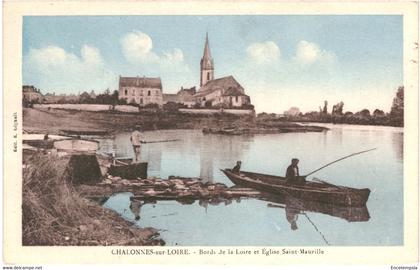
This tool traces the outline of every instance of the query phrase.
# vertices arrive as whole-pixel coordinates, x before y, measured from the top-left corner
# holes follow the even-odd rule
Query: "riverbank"
[[[160,239],[157,230],[153,228],[137,228],[130,222],[125,220],[115,212],[104,208],[100,205],[82,196],[70,182],[68,166],[68,159],[52,157],[44,154],[24,155],[23,171],[22,234],[22,245],[27,246],[52,246],[56,245],[73,246],[93,246],[98,245],[102,246],[117,245],[164,245],[164,241]]]
[[[30,133],[39,133],[60,134],[64,130],[72,130],[73,132],[84,131],[114,134],[123,131],[130,131],[136,127],[140,127],[144,130],[183,129],[206,129],[215,130],[223,128],[231,128],[241,130],[248,130],[247,134],[281,133],[288,132],[320,132],[328,129],[327,128],[314,126],[303,126],[299,124],[269,119],[259,119],[252,115],[216,114],[205,115],[177,112],[153,111],[146,111],[138,113],[127,113],[107,111],[97,111],[99,112],[57,109],[41,109],[25,108],[23,111],[23,130]]]

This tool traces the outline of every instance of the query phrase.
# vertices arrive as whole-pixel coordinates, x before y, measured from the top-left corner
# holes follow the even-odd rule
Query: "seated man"
[[[241,161],[237,161],[237,163],[232,170],[232,173],[239,174],[240,172],[241,165]]]
[[[286,182],[290,184],[296,184],[300,185],[305,183],[305,178],[299,176],[299,170],[298,165],[299,161],[297,158],[293,158],[291,162],[291,165],[288,166],[286,173]]]

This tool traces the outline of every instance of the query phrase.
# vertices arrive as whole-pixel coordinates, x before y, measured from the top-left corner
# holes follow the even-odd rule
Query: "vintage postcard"
[[[418,3],[406,1],[376,2],[337,2],[173,1],[59,1],[5,1],[4,6],[3,72],[4,76],[4,264],[82,263],[205,264],[362,264],[418,265]]]

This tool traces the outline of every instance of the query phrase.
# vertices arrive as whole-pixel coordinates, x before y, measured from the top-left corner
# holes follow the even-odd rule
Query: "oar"
[[[119,159],[114,159],[115,162],[120,164],[121,165],[128,165],[130,164],[117,160]]]
[[[314,178],[310,181],[318,182],[324,184],[329,185],[333,187],[344,189],[348,189],[348,187],[337,185],[333,184],[323,180],[316,178]]]
[[[302,177],[304,177],[305,178],[314,173],[320,170],[337,162],[353,156],[364,153],[375,150],[378,148],[374,148],[372,149],[366,150],[359,152],[351,154],[336,160],[325,165],[309,173]]]
[[[174,139],[172,140],[166,140],[150,141],[142,141],[140,142],[144,144],[157,143],[170,142],[177,141],[181,141],[178,139]]]

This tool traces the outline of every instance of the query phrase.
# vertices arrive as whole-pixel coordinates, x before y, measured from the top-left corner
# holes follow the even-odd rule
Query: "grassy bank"
[[[320,131],[325,130],[325,128],[306,126],[304,127],[298,124],[265,117],[256,117],[252,115],[214,114],[198,114],[175,112],[167,112],[167,111],[127,113],[111,111],[101,111],[97,112],[56,109],[35,109],[27,108],[23,110],[23,126],[25,131],[43,133],[58,134],[62,129],[71,130],[106,130],[111,133],[115,133],[123,131],[130,131],[136,127],[140,127],[144,130],[183,129],[201,129],[206,128],[210,129],[231,128],[249,129],[254,133],[270,133]]]
[[[111,132],[129,131],[137,126],[141,126],[145,130],[172,129],[201,129],[204,127],[216,127],[228,125],[246,126],[253,125],[254,119],[252,116],[245,116],[222,114],[205,115],[191,114],[186,114],[178,112],[148,112],[134,113],[110,112],[98,112],[52,109],[49,110],[24,108],[23,113],[23,124],[24,130],[31,132],[47,132],[51,134],[56,134],[61,129],[71,129],[75,130],[80,129],[84,130],[89,129],[105,129]]]
[[[22,239],[23,245],[112,245],[162,245],[163,241],[155,238],[159,235],[156,230],[151,228],[140,229],[124,219],[114,212],[103,207],[80,196],[70,182],[70,170],[68,170],[68,159],[64,158],[59,159],[42,154],[24,155],[23,182],[22,223],[23,232]]]

